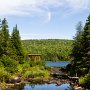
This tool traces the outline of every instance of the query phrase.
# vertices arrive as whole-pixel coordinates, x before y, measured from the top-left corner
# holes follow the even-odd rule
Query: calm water
[[[71,63],[69,61],[65,61],[63,62],[46,62],[46,66],[57,67],[65,67],[67,65]]]
[[[31,84],[26,84],[26,85],[23,90],[72,90],[69,84],[63,84],[60,86],[56,86],[56,84],[44,84],[40,85],[40,84],[35,85],[33,84],[29,85]]]

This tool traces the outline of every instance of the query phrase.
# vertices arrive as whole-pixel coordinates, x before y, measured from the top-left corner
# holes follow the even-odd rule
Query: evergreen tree
[[[77,31],[75,38],[74,36],[74,41],[73,45],[72,54],[71,55],[73,59],[71,63],[72,63],[73,73],[74,74],[81,72],[80,71],[80,66],[82,61],[82,57],[83,47],[81,43],[82,43],[82,37],[83,31],[83,27],[81,22],[80,21],[77,25],[76,29]]]
[[[0,25],[0,57],[2,55],[2,51],[1,40],[1,24]],[[1,19],[0,22],[1,23]]]
[[[24,53],[21,42],[19,31],[17,28],[17,24],[13,29],[12,36],[11,37],[12,47],[14,54],[16,58],[17,59],[18,59],[21,64],[22,62],[23,57],[24,59]]]
[[[2,21],[1,25],[0,38],[1,52],[3,53],[0,53],[2,55],[8,55],[9,53],[9,44],[10,38],[9,33],[7,20],[4,18]]]
[[[86,19],[86,23],[84,29],[82,41],[83,47],[83,51],[84,49],[83,54],[83,63],[82,61],[83,66],[81,67],[85,68],[87,74],[89,72],[90,68],[90,16],[89,14],[87,21]]]
[[[77,71],[80,75],[84,75],[88,73],[90,69],[90,15],[89,15],[87,20],[83,31],[81,29],[81,24],[78,28],[78,31],[76,35],[75,40],[73,44],[72,57],[73,55],[72,66],[75,74]]]
[[[85,77],[81,77],[79,81],[80,81],[80,84],[86,88],[90,89],[90,15],[89,15],[87,20],[86,21],[85,28],[84,26],[84,31],[82,37],[83,53],[82,59],[83,57],[81,67],[84,72],[83,76]]]

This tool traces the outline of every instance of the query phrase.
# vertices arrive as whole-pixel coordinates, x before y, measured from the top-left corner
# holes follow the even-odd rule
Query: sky
[[[12,31],[14,26],[17,24],[18,26],[19,32],[20,30],[21,39],[72,39],[76,32],[76,26],[79,21],[82,21],[83,25],[85,24],[87,18],[90,13],[90,0],[0,0],[0,19],[6,18],[8,22],[10,34]]]

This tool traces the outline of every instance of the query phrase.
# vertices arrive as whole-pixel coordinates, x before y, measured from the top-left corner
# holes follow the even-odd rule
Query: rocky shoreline
[[[61,72],[60,68],[51,68],[51,77],[49,78],[40,77],[38,78],[33,78],[27,77],[29,78],[24,78],[20,75],[16,75],[18,76],[12,79],[7,81],[5,87],[3,87],[7,89],[6,90],[9,88],[16,88],[17,87],[18,88],[26,84],[27,83],[32,83],[36,84],[34,83],[44,84],[45,83],[50,84],[54,83],[58,86],[59,86],[66,83],[70,84],[72,88],[72,90],[87,90],[83,88],[78,85],[78,83],[76,83],[76,80],[72,80],[72,78],[69,78],[64,71],[64,75],[63,73],[62,75],[63,72]],[[2,85],[0,90],[4,90],[2,88]],[[60,73],[61,75],[62,76],[58,76]],[[57,73],[58,71],[58,75]]]
[[[4,90],[9,90],[8,89],[8,88],[12,88],[14,90],[14,87],[16,90],[16,88],[20,88],[24,86],[24,85],[28,83],[30,84],[34,83],[32,84],[38,84],[36,83],[42,84],[46,84],[44,83],[50,84],[54,83],[58,86],[59,86],[66,83],[71,85],[72,89],[73,90],[87,90],[79,86],[74,84],[75,83],[72,84],[69,79],[65,79],[51,78],[30,78],[22,79],[18,77],[17,77],[12,80],[14,82],[12,83],[10,82],[7,84],[6,85],[4,88],[6,88]],[[1,87],[1,89],[0,90],[3,90]],[[19,89],[19,90],[20,90],[21,89]]]
[[[68,80],[62,79],[48,78],[29,78],[20,80],[20,78],[15,79],[17,78],[13,79],[13,83],[10,83],[10,81],[7,85],[6,83],[5,90],[7,90],[9,88],[17,88],[22,87],[20,86],[24,85],[28,83],[33,84],[31,83],[35,84],[39,83],[40,84],[44,84],[45,83],[50,84],[54,83],[58,86],[59,86],[66,83],[70,83],[70,81]],[[0,90],[2,90],[1,88]],[[13,89],[13,90],[14,90],[15,89]]]

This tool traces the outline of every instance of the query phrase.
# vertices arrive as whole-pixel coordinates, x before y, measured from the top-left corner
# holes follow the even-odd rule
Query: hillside
[[[72,43],[73,41],[72,40],[58,39],[43,39],[39,40],[22,40],[22,44],[25,49],[27,53],[32,54],[37,54],[35,53],[40,54],[42,54],[42,58],[43,60],[52,61],[65,61],[70,60],[69,54],[71,53],[72,47]]]

